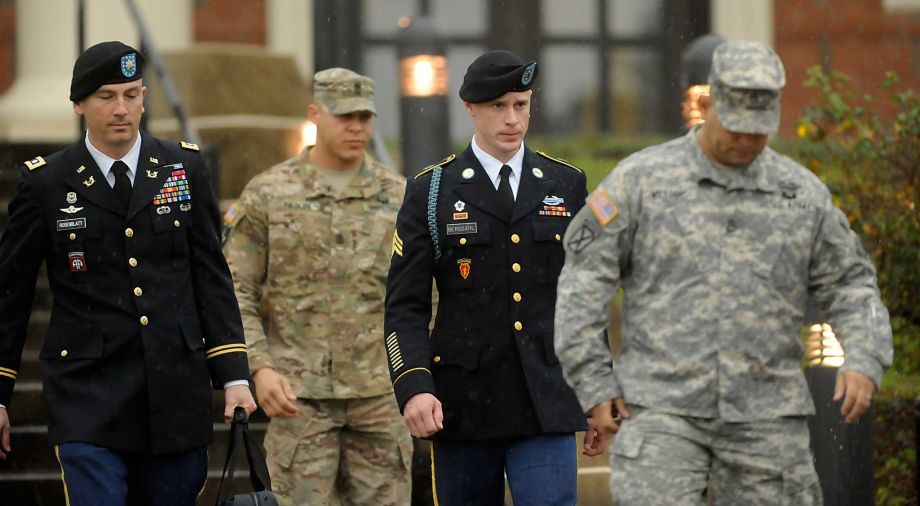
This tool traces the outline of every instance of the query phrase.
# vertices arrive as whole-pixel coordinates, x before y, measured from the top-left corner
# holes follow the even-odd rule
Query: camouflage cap
[[[758,42],[739,40],[727,40],[715,48],[713,55],[709,78],[716,115],[724,127],[731,132],[759,134],[772,134],[778,129],[780,118],[780,93],[786,82],[783,65],[779,57],[769,46]]]
[[[314,99],[322,103],[335,115],[341,115],[359,111],[366,111],[376,114],[376,110],[373,101],[374,83],[372,79],[344,68],[334,67],[317,72],[314,76]]]

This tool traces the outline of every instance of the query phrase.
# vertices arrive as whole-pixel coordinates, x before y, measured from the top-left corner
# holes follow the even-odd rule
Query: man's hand
[[[259,403],[265,413],[270,417],[292,418],[300,415],[300,409],[292,402],[297,400],[290,383],[286,378],[271,368],[266,367],[258,370],[252,377],[254,382]]]
[[[623,418],[629,418],[630,414],[622,397],[618,397],[600,403],[591,409],[589,420],[593,421],[596,431],[605,437],[614,435],[619,429],[620,423]]]
[[[603,454],[608,444],[608,435],[598,430],[593,418],[589,417],[587,420],[587,429],[584,435],[584,449],[582,453],[583,455],[591,457]]]
[[[873,381],[860,372],[852,370],[838,370],[833,401],[837,402],[843,399],[840,413],[845,418],[845,422],[850,423],[857,422],[870,407],[875,388]]]
[[[247,385],[234,385],[224,389],[225,403],[224,418],[226,422],[231,422],[233,415],[235,407],[242,407],[246,410],[247,417],[258,408]]]
[[[404,418],[412,436],[421,438],[430,436],[443,429],[443,415],[441,402],[433,395],[429,393],[421,393],[413,396],[408,400],[404,408]]]
[[[0,408],[0,460],[6,459],[6,453],[11,452],[10,439],[10,430],[11,426],[8,414],[6,408]]]

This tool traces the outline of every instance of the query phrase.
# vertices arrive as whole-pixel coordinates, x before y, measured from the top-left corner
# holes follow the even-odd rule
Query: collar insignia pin
[[[95,182],[94,176],[90,176],[87,180],[83,181],[83,184],[88,188],[92,186]]]
[[[148,170],[146,171],[147,177],[152,179],[157,177],[158,173],[158,171],[154,171]]]
[[[77,171],[77,173],[81,173],[86,170],[85,166],[82,165],[76,169]]]

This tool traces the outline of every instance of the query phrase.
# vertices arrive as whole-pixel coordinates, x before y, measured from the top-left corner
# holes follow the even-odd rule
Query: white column
[[[16,40],[16,79],[9,91],[0,97],[0,141],[12,143],[70,143],[78,137],[78,122],[68,98],[73,66],[79,51],[77,47],[77,13],[75,0],[19,0],[16,4],[17,27]],[[184,48],[191,44],[192,0],[138,0],[139,8],[144,16],[153,41],[160,50]],[[107,0],[86,0],[86,44],[90,45],[107,40],[120,40],[135,47],[139,46],[140,37],[124,3]]]
[[[711,18],[712,32],[730,38],[759,41],[773,46],[775,30],[774,23],[774,0],[711,0]]]
[[[306,80],[311,79],[314,71],[314,65],[313,0],[268,0],[267,13],[267,46],[271,52],[279,54],[290,55],[295,61],[299,71]]]

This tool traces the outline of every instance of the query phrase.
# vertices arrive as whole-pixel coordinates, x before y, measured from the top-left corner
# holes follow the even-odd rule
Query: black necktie
[[[132,188],[131,183],[127,175],[128,166],[123,161],[117,161],[112,165],[111,169],[115,176],[115,181],[114,188],[116,195],[126,210],[129,205],[131,192]]]
[[[500,182],[497,191],[499,200],[506,210],[507,215],[510,216],[514,206],[514,195],[511,186],[509,177],[512,171],[511,167],[507,165],[503,165],[500,170]]]

